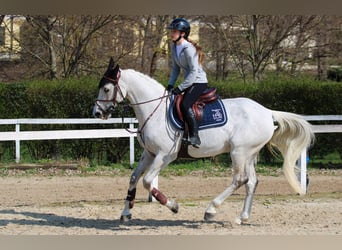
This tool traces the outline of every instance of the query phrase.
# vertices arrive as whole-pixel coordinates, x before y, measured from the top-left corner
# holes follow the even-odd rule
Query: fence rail
[[[83,119],[0,119],[0,125],[15,125],[15,132],[0,132],[0,141],[16,141],[16,162],[20,163],[20,141],[29,140],[42,140],[75,139],[109,138],[130,137],[130,164],[134,164],[134,138],[137,134],[128,132],[126,129],[90,129],[68,130],[56,130],[34,131],[21,131],[21,125],[33,125],[60,124],[64,125],[77,124],[96,124],[100,125],[107,124],[128,124],[129,131],[135,131],[134,124],[139,122],[134,118],[113,118],[106,120],[94,119],[88,118],[90,119],[81,118]]]

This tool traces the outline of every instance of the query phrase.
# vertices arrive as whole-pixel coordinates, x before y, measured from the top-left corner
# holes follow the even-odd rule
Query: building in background
[[[21,16],[11,15],[5,15],[0,25],[0,61],[8,61],[20,59],[20,53],[21,49],[20,42],[20,37],[21,27],[25,20],[25,18]]]

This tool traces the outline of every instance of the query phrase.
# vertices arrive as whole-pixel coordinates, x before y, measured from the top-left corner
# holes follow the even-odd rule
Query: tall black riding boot
[[[198,122],[197,122],[195,114],[191,107],[186,112],[185,117],[189,128],[190,144],[195,147],[198,148],[201,143],[198,133]]]

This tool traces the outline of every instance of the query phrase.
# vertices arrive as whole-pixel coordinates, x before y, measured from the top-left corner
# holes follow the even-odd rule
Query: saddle
[[[203,116],[203,112],[204,108],[207,103],[210,103],[218,99],[218,95],[216,93],[216,88],[212,87],[211,88],[207,88],[199,97],[194,103],[192,106],[192,108],[196,116],[196,119],[198,122],[202,120]],[[180,120],[184,122],[183,114],[181,110],[180,105],[183,99],[183,95],[177,95],[174,102],[177,113]]]

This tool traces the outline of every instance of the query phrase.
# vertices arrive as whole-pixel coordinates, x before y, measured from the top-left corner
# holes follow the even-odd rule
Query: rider
[[[192,106],[197,99],[207,87],[207,79],[206,74],[202,67],[203,55],[202,49],[194,42],[188,39],[190,32],[190,25],[188,21],[183,18],[177,18],[172,21],[167,29],[171,29],[170,36],[173,42],[172,51],[172,66],[171,73],[167,89],[172,92],[172,94],[177,95],[184,92],[184,96],[181,105],[181,109],[185,120],[188,125],[190,138],[189,143],[193,146],[198,148],[201,143],[198,133],[198,123],[196,119],[194,111],[192,110]],[[175,88],[174,85],[179,75],[181,69],[184,74],[184,81]]]

